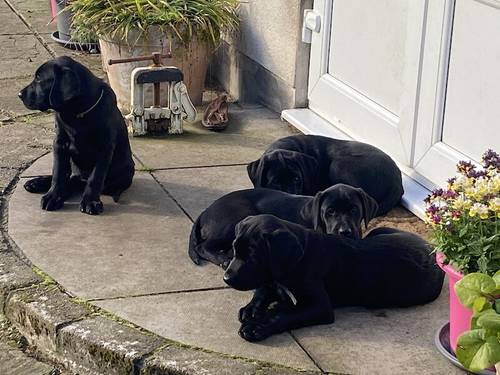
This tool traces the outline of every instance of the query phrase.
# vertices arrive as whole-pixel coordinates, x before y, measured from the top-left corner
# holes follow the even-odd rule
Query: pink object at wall
[[[456,351],[458,337],[465,331],[470,330],[470,324],[473,311],[463,306],[460,302],[455,292],[455,285],[459,280],[463,278],[463,274],[457,271],[449,265],[442,264],[445,258],[443,253],[437,253],[436,256],[437,263],[441,269],[443,269],[448,277],[449,287],[449,309],[450,331],[450,344],[453,351]]]
[[[57,11],[56,0],[50,0],[50,4],[51,8],[52,19],[55,19],[57,14]]]

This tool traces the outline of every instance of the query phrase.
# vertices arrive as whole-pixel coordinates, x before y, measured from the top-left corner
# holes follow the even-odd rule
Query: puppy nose
[[[18,97],[21,98],[23,97],[23,92],[21,91],[19,92],[18,93]]]

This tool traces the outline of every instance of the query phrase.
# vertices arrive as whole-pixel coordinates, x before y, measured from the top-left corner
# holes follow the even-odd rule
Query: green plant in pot
[[[164,54],[172,53],[172,58],[165,61],[166,65],[176,66],[183,71],[189,94],[195,105],[201,104],[202,94],[210,54],[219,44],[223,34],[237,29],[239,21],[237,14],[238,0],[161,0],[157,1],[145,0],[73,0],[70,5],[73,16],[73,34],[87,35],[90,31],[99,37],[104,70],[108,73],[110,84],[117,95],[119,107],[126,113],[130,108],[130,73],[136,67],[148,65],[148,62],[140,62],[108,66],[108,59],[118,59],[148,55],[154,52],[160,52]],[[150,93],[146,93],[146,104],[151,105]],[[166,98],[165,92],[161,95]]]
[[[457,166],[458,174],[449,180],[447,189],[437,189],[426,199],[427,207],[426,211],[427,222],[430,226],[432,241],[435,247],[438,263],[448,275],[450,295],[450,341],[451,347],[455,352],[457,345],[457,340],[461,333],[470,329],[470,322],[473,313],[471,309],[463,306],[460,302],[455,292],[455,284],[467,274],[477,272],[492,276],[500,269],[500,156],[492,150],[488,150],[483,156],[481,168],[470,162],[460,161]]]
[[[500,271],[497,271],[492,277],[481,273],[471,273],[465,276],[455,284],[455,291],[461,303],[465,306],[473,310],[473,315],[471,321],[471,329],[462,333],[458,339],[456,353],[458,359],[464,367],[471,371],[477,372],[486,369],[495,365],[498,375],[500,375]]]

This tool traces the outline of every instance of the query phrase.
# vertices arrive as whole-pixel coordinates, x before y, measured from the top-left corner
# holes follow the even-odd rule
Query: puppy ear
[[[254,186],[255,187],[261,187],[263,183],[264,175],[263,177],[264,171],[264,167],[265,163],[264,159],[265,155],[264,154],[261,158],[256,160],[252,162],[247,165],[247,169],[248,175]]]
[[[356,188],[357,192],[361,202],[363,211],[363,218],[365,225],[365,230],[367,227],[369,222],[377,215],[378,209],[378,203],[369,195],[361,188]]]
[[[304,187],[304,194],[312,194],[316,193],[318,184],[317,182],[318,178],[319,163],[314,157],[301,153],[297,153],[296,160],[301,170]]]
[[[80,83],[77,75],[70,68],[63,66],[55,65],[54,76],[54,81],[49,96],[49,102],[52,108],[57,110],[61,108],[69,101],[80,95]]]
[[[312,210],[311,212],[313,220],[313,228],[314,230],[319,232],[326,233],[326,228],[321,213],[321,207],[323,200],[324,195],[323,192],[318,192],[314,197],[312,201]]]
[[[300,262],[304,255],[304,249],[296,234],[293,233],[287,230],[279,229],[267,235],[269,256],[269,264],[274,280],[279,280],[281,279]]]

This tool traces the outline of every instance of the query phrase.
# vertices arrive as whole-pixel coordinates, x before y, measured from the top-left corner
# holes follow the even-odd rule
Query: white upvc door
[[[381,148],[406,165],[410,164],[412,155],[412,142],[415,116],[425,9],[425,1],[404,0],[315,0],[314,9],[322,15],[322,24],[320,33],[314,34],[311,49],[311,66],[309,82],[309,108],[355,139],[364,140]]]
[[[443,185],[447,177],[454,173],[457,160],[472,160],[480,163],[482,153],[489,148],[500,151],[500,0],[460,0],[444,2],[444,7],[432,0],[429,15],[433,16],[429,23],[435,29],[434,33],[441,32],[439,40],[427,40],[424,52],[428,55],[424,60],[420,106],[418,113],[419,117],[416,128],[415,156],[412,166],[415,171],[437,185]]]
[[[480,160],[481,153],[487,148],[500,149],[500,0],[314,0],[314,10],[321,18],[321,26],[312,38],[309,83],[309,109],[284,111],[283,117],[308,133],[339,135],[339,130],[351,138],[376,145],[392,156],[410,179],[430,188],[444,184],[446,178],[455,173],[455,163],[461,159]]]

